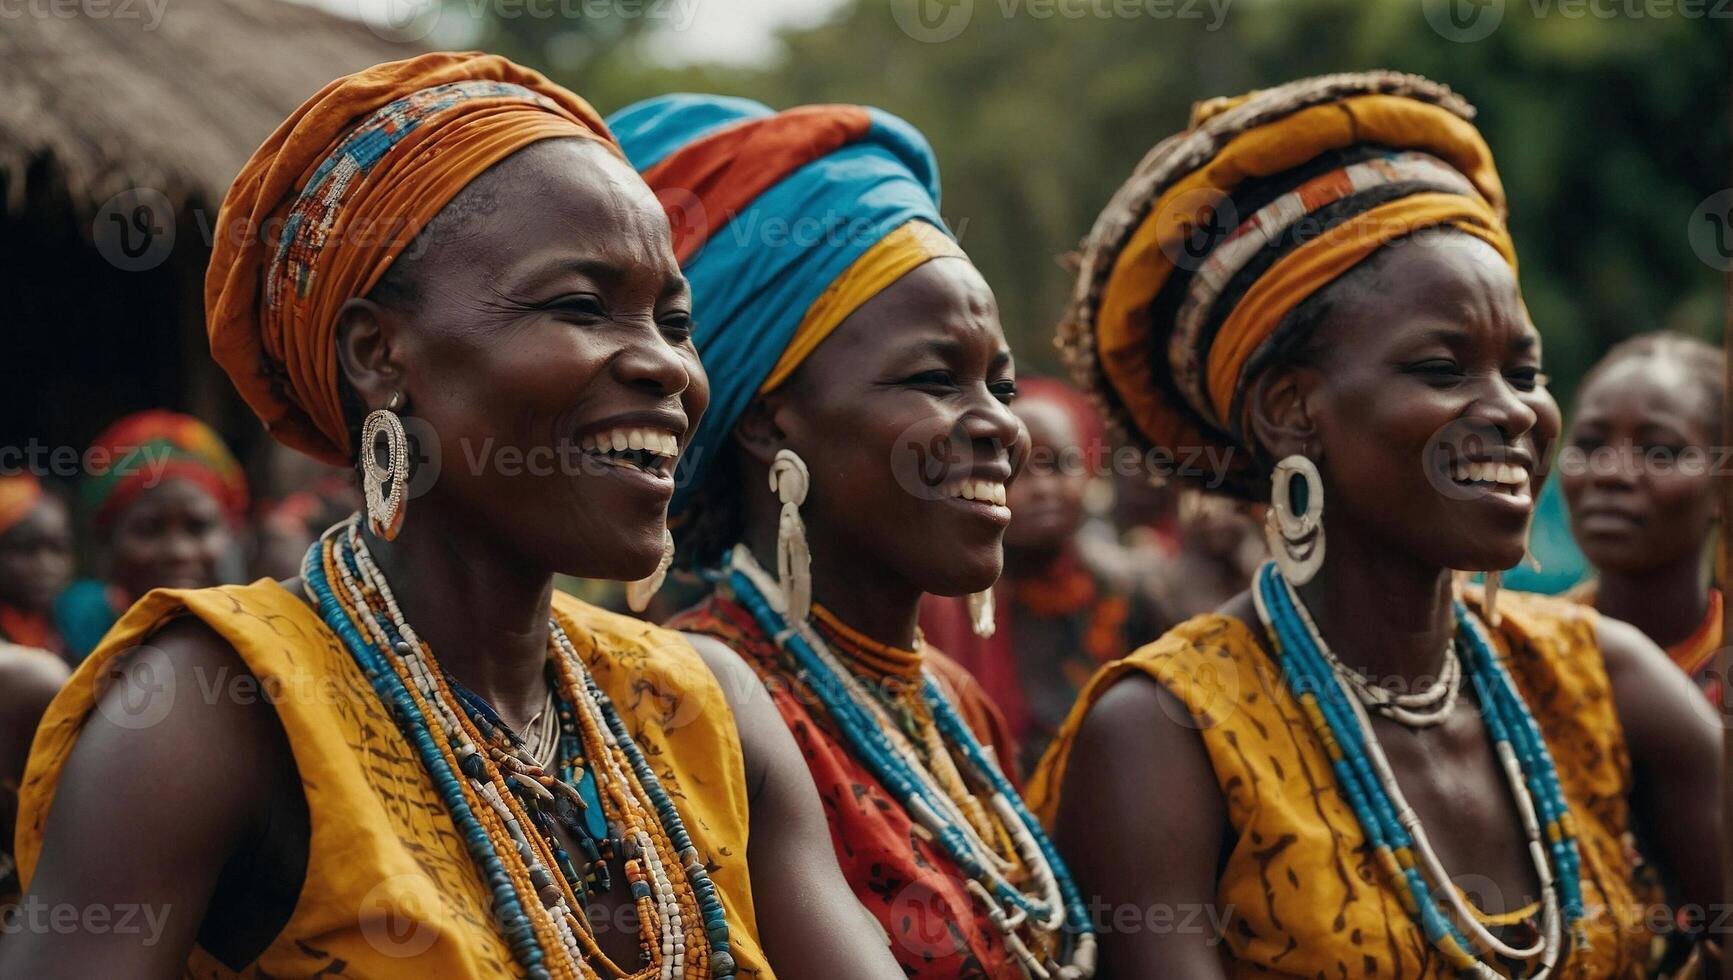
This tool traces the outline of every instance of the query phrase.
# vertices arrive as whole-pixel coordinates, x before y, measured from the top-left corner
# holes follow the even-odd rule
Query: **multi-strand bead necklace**
[[[432,777],[494,900],[493,915],[519,966],[531,979],[625,977],[634,980],[731,977],[735,974],[724,907],[674,805],[605,693],[599,688],[557,619],[550,618],[549,678],[560,732],[551,768],[533,755],[490,706],[447,676],[405,619],[383,574],[373,560],[354,516],[328,530],[303,560],[303,581],[326,624],[340,637]],[[640,964],[628,970],[613,963],[600,948],[586,914],[591,893],[612,891],[609,860],[621,860],[639,922]],[[580,844],[585,866],[580,871],[562,844],[556,825]]]
[[[918,746],[904,732],[904,726],[840,659],[811,621],[787,622],[780,586],[754,561],[747,547],[736,545],[729,556],[722,582],[791,660],[842,733],[852,752],[960,868],[970,893],[981,902],[1028,976],[1042,980],[1084,980],[1095,973],[1097,940],[1082,898],[1057,852],[1012,785],[953,708],[930,674],[923,675],[920,696],[934,735]],[[986,809],[967,784],[981,788],[988,796]],[[1027,881],[1032,889],[1026,892],[1013,878]]]
[[[1584,911],[1575,827],[1551,758],[1531,713],[1477,622],[1460,602],[1456,603],[1457,650],[1466,651],[1459,669],[1479,697],[1483,721],[1520,812],[1530,857],[1542,890],[1541,937],[1531,946],[1513,948],[1483,923],[1445,871],[1417,816],[1404,797],[1363,705],[1364,697],[1325,642],[1298,593],[1271,562],[1258,572],[1252,594],[1259,614],[1274,643],[1287,684],[1325,748],[1337,780],[1380,864],[1432,945],[1459,973],[1484,979],[1504,976],[1481,958],[1486,955],[1521,966],[1530,980],[1548,977],[1561,958],[1565,932],[1578,942]]]

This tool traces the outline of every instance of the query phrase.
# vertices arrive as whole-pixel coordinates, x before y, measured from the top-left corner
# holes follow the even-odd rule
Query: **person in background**
[[[69,667],[54,652],[13,644],[0,639],[0,922],[9,921],[9,907],[16,903],[20,895],[18,871],[13,852],[20,786],[38,724],[49,704],[63,686],[69,674]],[[0,941],[4,941],[4,930],[0,930]]]
[[[1604,615],[1631,623],[1662,647],[1677,666],[1695,679],[1714,703],[1722,702],[1721,683],[1712,673],[1714,655],[1722,643],[1722,591],[1711,579],[1709,555],[1720,510],[1715,475],[1716,447],[1721,445],[1726,362],[1723,350],[1696,338],[1667,331],[1636,336],[1613,347],[1588,374],[1580,389],[1573,423],[1558,465],[1574,537],[1594,569],[1594,578],[1568,593]]]
[[[254,508],[248,563],[248,578],[288,579],[298,575],[303,556],[322,531],[362,505],[355,470],[329,465],[271,441],[262,449],[260,498]]]
[[[92,467],[81,488],[82,511],[97,537],[105,572],[104,580],[81,580],[66,591],[56,605],[70,660],[81,661],[131,604],[155,588],[206,588],[238,579],[235,534],[248,507],[248,489],[240,467],[218,434],[194,417],[163,410],[147,410],[125,417],[98,435],[87,455]]]
[[[73,540],[68,510],[60,498],[48,492],[34,474],[21,473],[0,477],[0,642],[62,653],[63,643],[53,620],[54,602],[71,580],[73,568]]]
[[[965,597],[925,596],[920,623],[927,639],[971,672],[1004,715],[1015,743],[1019,772],[1028,772],[1069,712],[1081,687],[1100,665],[1126,655],[1141,639],[1158,634],[1171,624],[1132,577],[1128,562],[1106,553],[1120,549],[1110,543],[1082,540],[1086,494],[1100,471],[1106,443],[1105,425],[1083,394],[1060,380],[1037,377],[1020,379],[1012,409],[1030,433],[1030,461],[1006,491],[1012,516],[1004,537],[1005,566],[995,589],[995,630],[986,638],[974,633]]]
[[[1177,526],[1179,547],[1171,557],[1158,563],[1144,563],[1142,585],[1149,594],[1148,602],[1163,611],[1170,625],[1213,611],[1247,588],[1258,565],[1268,556],[1257,514],[1263,509],[1186,488],[1178,491],[1179,501]]]

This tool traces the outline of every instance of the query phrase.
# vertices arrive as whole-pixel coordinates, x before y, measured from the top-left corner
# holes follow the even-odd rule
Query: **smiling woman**
[[[698,345],[717,380],[716,406],[693,440],[704,450],[675,504],[684,509],[678,560],[708,571],[719,583],[712,597],[669,623],[746,657],[793,733],[824,799],[836,850],[856,895],[881,925],[906,976],[924,978],[1049,976],[1077,980],[1094,973],[1094,935],[1069,875],[1004,772],[1016,759],[999,714],[964,670],[922,640],[915,624],[921,595],[985,594],[1002,569],[1007,489],[1027,453],[1027,433],[1009,409],[1015,374],[992,293],[939,218],[937,168],[924,138],[898,118],[857,106],[811,106],[775,113],[753,102],[709,96],[671,96],[633,105],[610,119],[631,159],[672,212],[678,253],[699,305]]]
[[[31,900],[53,907],[162,909],[161,935],[28,933],[10,938],[0,955],[0,974],[117,976],[638,977],[896,976],[855,906],[826,840],[820,805],[781,720],[756,700],[734,698],[753,677],[735,656],[553,593],[555,573],[618,579],[649,575],[663,558],[671,467],[710,398],[691,340],[689,296],[657,204],[584,100],[497,56],[437,53],[340,78],[314,97],[259,149],[227,195],[206,288],[212,351],[275,437],[323,460],[360,466],[367,510],[334,526],[306,554],[300,579],[238,587],[157,589],[131,607],[48,710],[21,790],[18,861]],[[760,916],[781,926],[759,943]]]
[[[1329,75],[1197,106],[1191,128],[1158,144],[1116,196],[1089,237],[1062,341],[1080,382],[1094,390],[1126,438],[1144,448],[1215,447],[1230,453],[1229,492],[1271,503],[1268,537],[1273,555],[1250,590],[1098,672],[1032,780],[1031,795],[1087,893],[1109,907],[1218,909],[1220,929],[1119,929],[1102,937],[1103,972],[1114,977],[1642,977],[1649,943],[1625,837],[1634,828],[1645,854],[1666,873],[1676,901],[1719,902],[1718,820],[1721,759],[1713,712],[1641,633],[1566,602],[1530,596],[1457,595],[1457,571],[1497,573],[1522,559],[1540,480],[1562,423],[1541,371],[1541,340],[1521,301],[1501,184],[1468,105],[1448,89],[1411,75]]]

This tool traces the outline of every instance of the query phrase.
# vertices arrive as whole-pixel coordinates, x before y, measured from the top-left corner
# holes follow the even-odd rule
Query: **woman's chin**
[[[1003,570],[1002,554],[996,550],[990,557],[984,556],[974,561],[964,562],[960,561],[950,567],[929,569],[928,574],[921,576],[930,584],[924,584],[921,590],[934,595],[952,597],[972,594],[992,588],[1000,577]]]
[[[1448,567],[1461,571],[1477,573],[1502,572],[1516,567],[1521,564],[1527,554],[1526,543],[1519,541],[1512,544],[1494,548],[1482,547],[1473,554],[1463,556],[1448,563]]]
[[[654,535],[635,533],[615,538],[610,544],[599,547],[593,542],[586,547],[570,549],[567,554],[581,555],[581,561],[569,563],[561,569],[563,574],[580,578],[631,582],[648,577],[656,571],[663,557],[663,544],[661,528],[657,528]]]

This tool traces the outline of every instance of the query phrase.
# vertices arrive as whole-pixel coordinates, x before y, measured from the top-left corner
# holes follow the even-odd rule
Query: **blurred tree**
[[[1449,84],[1481,108],[1480,123],[1497,156],[1510,197],[1527,301],[1549,344],[1549,365],[1562,400],[1597,354],[1630,333],[1667,327],[1713,336],[1719,328],[1721,274],[1694,254],[1685,231],[1699,202],[1728,185],[1729,28],[1710,2],[1647,0],[1483,0],[1477,10],[1502,18],[1485,39],[1457,43],[1431,26],[1451,0],[1030,0],[1028,0],[847,0],[829,23],[784,35],[785,55],[760,68],[660,67],[641,58],[638,40],[667,20],[593,18],[555,30],[524,19],[484,31],[479,43],[526,59],[571,84],[607,112],[642,97],[678,90],[718,91],[758,98],[777,108],[822,100],[868,103],[902,115],[929,135],[941,162],[945,188],[943,212],[998,293],[1007,328],[1024,364],[1053,368],[1052,329],[1070,284],[1059,258],[1076,245],[1117,185],[1156,140],[1183,127],[1192,102],[1316,73],[1381,67],[1418,72]],[[942,42],[919,40],[915,4],[967,16],[966,27]],[[585,42],[548,40],[569,30],[582,31]]]

